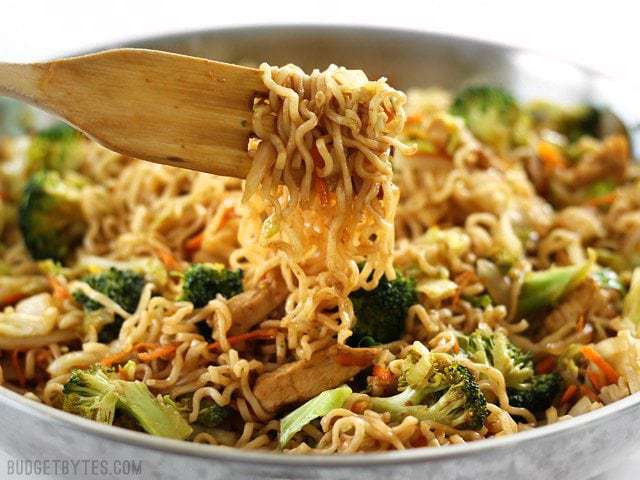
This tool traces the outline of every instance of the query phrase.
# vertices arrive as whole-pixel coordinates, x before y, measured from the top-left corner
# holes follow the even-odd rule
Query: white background
[[[33,61],[128,39],[163,33],[193,30],[219,26],[265,23],[361,24],[434,31],[487,40],[524,47],[589,66],[640,87],[640,49],[637,32],[640,20],[634,0],[597,2],[556,0],[516,1],[404,0],[319,0],[315,2],[299,0],[260,0],[182,0],[175,2],[128,0],[91,1],[39,0],[0,0],[0,61]],[[628,480],[640,478],[640,443],[639,456],[628,464],[602,478]]]

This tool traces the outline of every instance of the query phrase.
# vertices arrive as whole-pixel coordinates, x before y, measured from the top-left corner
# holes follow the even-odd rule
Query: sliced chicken
[[[228,335],[235,335],[249,331],[255,326],[267,318],[270,313],[284,303],[288,294],[288,291],[284,282],[279,273],[271,273],[257,287],[239,294],[229,299],[228,304],[231,314],[233,322]]]
[[[275,412],[287,404],[298,403],[305,401],[326,390],[337,387],[347,381],[367,366],[371,365],[381,349],[376,348],[351,348],[335,345],[329,348],[316,352],[306,361],[302,360],[284,365],[273,371],[265,374],[258,378],[253,391],[263,407],[268,411]]]

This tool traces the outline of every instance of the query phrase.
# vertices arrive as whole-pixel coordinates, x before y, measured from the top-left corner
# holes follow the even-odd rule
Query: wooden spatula
[[[150,50],[119,49],[43,63],[27,64],[0,63],[0,95],[17,98],[60,117],[109,149],[132,157],[189,169],[242,178],[249,172],[250,160],[246,153],[251,127],[252,98],[259,92],[267,92],[258,70],[204,59]]]

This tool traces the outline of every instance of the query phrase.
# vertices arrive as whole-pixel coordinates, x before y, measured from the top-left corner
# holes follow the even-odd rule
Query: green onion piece
[[[279,440],[281,448],[284,448],[291,438],[314,419],[324,416],[334,409],[342,407],[347,398],[351,395],[352,391],[348,386],[344,385],[335,389],[325,391],[305,403],[290,413],[281,420],[280,425],[280,438]]]

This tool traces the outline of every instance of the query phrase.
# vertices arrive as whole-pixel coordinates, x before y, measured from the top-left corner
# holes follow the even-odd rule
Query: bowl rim
[[[488,449],[508,448],[524,442],[538,440],[590,424],[600,423],[611,417],[640,406],[640,392],[588,413],[552,424],[506,436],[489,438],[457,445],[448,445],[436,448],[415,448],[399,451],[328,455],[315,455],[311,454],[289,455],[274,451],[247,450],[239,448],[209,445],[159,437],[110,425],[106,425],[71,414],[37,401],[32,400],[0,384],[0,404],[7,403],[24,413],[31,414],[42,420],[53,421],[88,434],[142,448],[200,458],[234,462],[240,464],[258,464],[274,466],[339,468],[368,465],[392,465],[417,463],[463,457],[481,453]],[[425,30],[343,24],[304,23],[300,24],[278,23],[268,24],[248,23],[214,28],[202,28],[187,32],[176,31],[158,35],[134,37],[126,40],[105,44],[97,44],[87,49],[72,54],[81,55],[100,49],[125,48],[133,45],[155,41],[169,42],[182,40],[188,36],[201,36],[213,33],[267,32],[280,30],[331,33],[357,30],[363,33],[381,36],[404,36],[428,38],[437,38],[444,41],[460,41],[472,46],[493,48],[508,52],[520,52],[531,53],[569,65],[592,77],[624,84],[629,84],[591,67],[549,54],[542,54],[532,49],[512,46],[506,43]]]
[[[519,444],[552,436],[590,424],[596,425],[615,415],[621,415],[626,411],[640,407],[640,391],[613,403],[579,416],[511,435],[483,439],[458,445],[447,445],[436,448],[417,448],[380,452],[326,455],[300,454],[290,455],[277,451],[264,451],[203,444],[159,437],[111,425],[104,424],[68,413],[43,403],[31,399],[0,385],[0,403],[7,403],[25,413],[33,414],[39,419],[65,423],[79,431],[138,447],[194,457],[246,464],[260,463],[264,465],[283,466],[346,467],[368,465],[384,465],[417,463],[463,457],[481,453],[487,450],[513,448]]]

